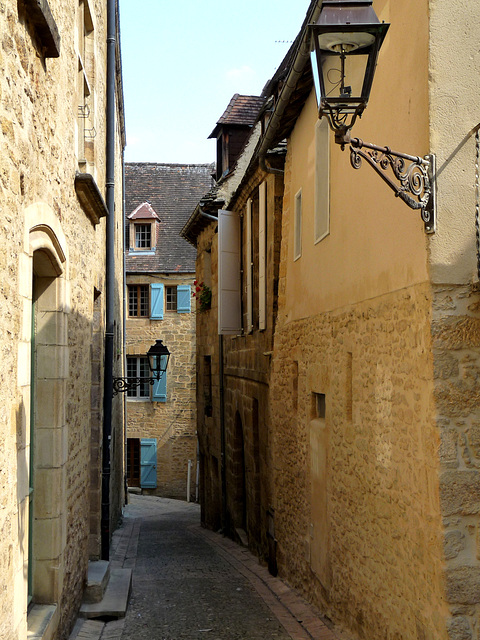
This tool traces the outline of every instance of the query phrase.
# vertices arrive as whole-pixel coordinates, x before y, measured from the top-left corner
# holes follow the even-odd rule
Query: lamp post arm
[[[373,144],[364,142],[358,138],[351,138],[349,130],[344,130],[342,135],[336,135],[336,141],[344,148],[346,144],[350,144],[350,161],[353,168],[358,170],[362,165],[362,160],[365,160],[394,192],[396,196],[403,200],[410,208],[421,211],[421,217],[424,223],[426,233],[435,233],[435,187],[434,183],[435,167],[435,155],[421,157],[393,151],[387,146],[383,147]],[[393,172],[393,178],[385,172],[389,169]]]
[[[142,384],[148,384],[152,386],[156,381],[160,380],[163,374],[163,371],[159,371],[161,372],[155,374],[155,376],[151,377],[117,377],[113,378],[113,395],[123,392],[127,392],[133,389]]]

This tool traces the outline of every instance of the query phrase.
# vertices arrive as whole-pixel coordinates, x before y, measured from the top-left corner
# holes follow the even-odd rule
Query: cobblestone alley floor
[[[131,495],[122,526],[114,535],[111,566],[133,567],[133,584],[130,602],[125,619],[108,623],[101,634],[102,640],[340,640],[345,637],[326,626],[315,610],[277,578],[273,578],[249,551],[218,534],[203,529],[200,525],[199,507],[193,504],[147,496]]]

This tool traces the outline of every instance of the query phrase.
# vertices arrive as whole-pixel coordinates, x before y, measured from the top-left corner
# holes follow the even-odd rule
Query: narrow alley
[[[249,551],[226,538],[201,527],[199,507],[194,504],[148,496],[132,495],[126,508],[123,524],[114,535],[111,566],[133,568],[133,581],[131,597],[125,618],[109,622],[92,620],[83,623],[74,640],[288,640],[341,640],[345,636],[331,630],[309,605],[279,579],[272,577]]]

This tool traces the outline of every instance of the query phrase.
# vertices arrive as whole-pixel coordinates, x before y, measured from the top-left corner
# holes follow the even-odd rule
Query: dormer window
[[[148,252],[154,253],[156,249],[157,231],[157,226],[160,221],[159,217],[149,203],[145,202],[138,207],[128,216],[129,224],[129,253],[133,254],[137,252],[142,253]]]
[[[134,224],[135,236],[135,249],[151,249],[152,245],[151,241],[152,237],[151,228],[152,224]]]
[[[217,156],[215,177],[217,181],[230,172],[233,168],[246,142],[264,102],[264,98],[256,96],[247,96],[235,94],[232,98],[227,108],[209,137],[217,139]]]

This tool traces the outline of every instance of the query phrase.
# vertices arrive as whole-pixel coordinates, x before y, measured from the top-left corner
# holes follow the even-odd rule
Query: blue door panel
[[[141,471],[140,486],[143,488],[157,488],[157,439],[153,438],[144,438],[140,440],[141,450]]]

